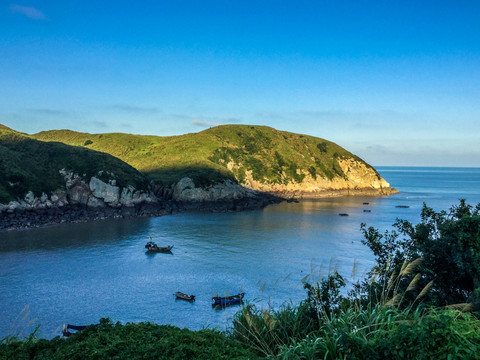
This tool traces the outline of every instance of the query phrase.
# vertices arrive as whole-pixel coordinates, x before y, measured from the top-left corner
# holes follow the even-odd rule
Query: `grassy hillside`
[[[129,165],[113,156],[81,147],[77,147],[55,142],[44,142],[33,139],[26,135],[0,125],[0,203],[5,203],[18,197],[22,198],[31,189],[37,197],[43,192],[48,193],[65,186],[65,181],[59,172],[60,168],[72,171],[88,179],[102,170],[112,172],[115,176],[120,187],[129,184],[139,188],[145,188],[148,184],[147,178]]]
[[[133,135],[120,133],[100,134],[79,133],[67,130],[44,131],[32,136],[43,141],[57,141],[108,153],[128,163],[140,171],[151,175],[158,181],[169,184],[186,175],[192,177],[196,183],[201,185],[226,178],[235,179],[241,183],[245,181],[246,171],[251,171],[253,179],[265,183],[278,183],[301,182],[308,172],[314,177],[318,176],[330,179],[345,176],[337,161],[340,158],[358,158],[336,144],[320,138],[280,131],[264,126],[230,125],[216,127],[197,133],[167,137]]]

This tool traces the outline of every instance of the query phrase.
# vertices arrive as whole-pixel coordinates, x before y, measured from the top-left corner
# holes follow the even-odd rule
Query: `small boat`
[[[246,293],[242,293],[235,295],[224,297],[220,297],[218,296],[212,297],[213,303],[214,301],[213,305],[228,305],[237,304],[241,303],[245,294]]]
[[[195,295],[188,295],[181,292],[177,292],[173,294],[176,296],[177,300],[178,299],[190,301],[195,301]]]
[[[363,202],[363,205],[369,205],[369,202]]]
[[[372,210],[366,209],[364,209],[363,212],[370,213],[371,211]]]
[[[63,328],[63,336],[66,337],[67,337],[73,334],[73,333],[68,330],[71,330],[80,331],[85,329],[88,326],[78,326],[69,324],[68,323],[66,327],[64,323]]]
[[[411,206],[405,205],[397,205],[396,208],[408,208]]]
[[[157,252],[164,253],[170,253],[173,247],[173,245],[172,245],[165,247],[160,247],[155,243],[151,241],[149,241],[145,246],[146,250],[147,248],[147,253],[159,253]]]
[[[339,213],[339,216],[349,216],[349,214],[347,213]]]

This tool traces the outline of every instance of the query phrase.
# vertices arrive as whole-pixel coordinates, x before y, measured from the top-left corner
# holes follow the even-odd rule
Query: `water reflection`
[[[107,219],[86,223],[64,224],[42,228],[20,231],[0,232],[0,252],[15,251],[53,250],[57,249],[74,248],[86,248],[98,246],[105,246],[114,244],[122,246],[121,243],[129,240],[133,237],[137,237],[145,233],[149,223],[149,218],[139,218],[135,219]],[[148,241],[148,237],[144,239]]]

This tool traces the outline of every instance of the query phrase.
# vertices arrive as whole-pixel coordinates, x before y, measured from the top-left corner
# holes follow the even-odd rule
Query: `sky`
[[[68,129],[91,133],[122,132],[166,136],[197,132],[220,124],[247,124],[271,126],[277,129],[316,136],[335,142],[375,166],[480,166],[480,0],[427,1],[330,1],[280,0],[84,1],[8,1],[0,0],[0,123],[21,132],[30,133],[54,129]]]

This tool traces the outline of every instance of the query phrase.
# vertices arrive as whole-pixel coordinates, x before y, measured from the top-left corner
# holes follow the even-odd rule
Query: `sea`
[[[111,219],[86,223],[66,224],[23,231],[0,232],[0,340],[8,336],[26,337],[37,327],[37,335],[48,339],[60,335],[63,324],[85,325],[98,323],[101,318],[109,318],[114,322],[152,322],[192,329],[213,328],[227,331],[240,307],[232,306],[222,309],[212,307],[212,296],[233,295],[244,291],[246,302],[265,309],[299,303],[306,295],[303,285],[305,281],[316,282],[336,270],[347,280],[347,286],[362,279],[373,264],[373,255],[362,242],[361,223],[374,227],[383,232],[391,230],[396,219],[405,219],[415,224],[419,222],[422,208],[425,204],[437,211],[447,210],[464,198],[471,206],[480,203],[480,168],[398,167],[376,167],[380,174],[401,193],[386,197],[340,197],[276,204],[261,210],[223,213],[192,212],[153,218]],[[160,246],[173,245],[172,254],[146,254],[144,246],[150,237]],[[196,295],[196,302],[177,301],[173,294],[177,291]]]

